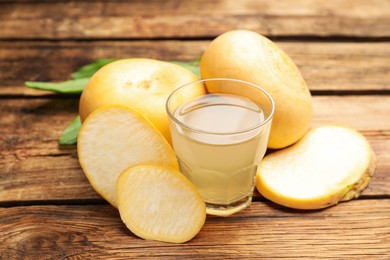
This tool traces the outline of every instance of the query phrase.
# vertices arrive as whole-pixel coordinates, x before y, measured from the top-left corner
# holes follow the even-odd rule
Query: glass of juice
[[[273,115],[275,107],[273,99],[267,92],[257,85],[240,80],[224,78],[212,78],[187,84],[175,90],[169,97],[167,101],[167,112],[169,116],[170,128],[173,148],[177,156],[181,172],[195,185],[201,194],[206,204],[207,213],[212,215],[227,216],[243,209],[251,204],[258,164],[265,154]]]

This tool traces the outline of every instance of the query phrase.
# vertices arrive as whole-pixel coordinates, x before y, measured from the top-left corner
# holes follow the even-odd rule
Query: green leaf
[[[60,136],[59,140],[59,144],[64,145],[69,145],[76,144],[77,142],[78,133],[80,129],[82,124],[81,121],[80,116],[77,116],[64,131],[62,135]]]
[[[170,61],[170,62],[181,66],[191,71],[195,74],[200,78],[201,76],[200,74],[199,61],[189,62],[174,61]]]
[[[203,56],[199,56],[195,59],[194,63],[197,63],[199,66],[199,64],[201,60],[201,57]]]
[[[97,71],[102,67],[114,61],[115,61],[119,59],[112,58],[108,58],[106,59],[99,59],[95,61],[96,62],[84,66],[77,71],[71,74],[72,78],[75,79],[88,78],[90,77]]]
[[[51,91],[59,93],[70,94],[78,94],[82,92],[86,85],[89,79],[88,78],[84,78],[82,79],[78,79],[55,83],[43,82],[32,82],[28,81],[24,84],[28,87],[36,89]]]

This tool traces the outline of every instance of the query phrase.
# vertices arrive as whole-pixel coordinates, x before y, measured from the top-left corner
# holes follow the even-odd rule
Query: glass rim
[[[230,135],[241,134],[252,131],[261,127],[269,123],[270,120],[272,120],[275,110],[275,103],[272,97],[267,91],[255,84],[242,80],[230,78],[209,78],[207,79],[203,79],[184,84],[173,91],[169,96],[166,102],[166,110],[169,117],[171,119],[177,124],[184,128],[185,128],[191,131],[205,134],[222,135]],[[201,129],[195,128],[177,119],[173,114],[176,111],[171,112],[170,105],[173,96],[182,89],[190,85],[206,82],[208,81],[229,81],[238,82],[244,84],[249,85],[261,91],[269,100],[271,104],[271,111],[269,115],[263,121],[243,130],[230,132],[216,132],[206,131]]]

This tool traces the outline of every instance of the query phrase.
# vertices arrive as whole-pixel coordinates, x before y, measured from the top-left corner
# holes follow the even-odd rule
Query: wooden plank
[[[0,136],[0,183],[0,201],[14,201],[64,199],[90,199],[99,198],[87,181],[79,166],[75,147],[62,147],[58,145],[58,139],[63,130],[77,114],[78,99],[61,99],[57,100],[31,99],[0,100]]]
[[[381,200],[362,200],[343,203],[325,210],[308,212],[289,210],[270,203],[256,202],[243,211],[226,218],[208,216],[204,227],[194,239],[184,244],[171,244],[155,241],[149,241],[138,238],[129,231],[121,221],[118,213],[112,206],[41,206],[0,208],[0,259],[27,259],[88,258],[135,258],[142,257],[151,258],[155,257],[195,259],[207,258],[220,259],[272,259],[276,257],[292,259],[308,258],[313,259],[334,259],[353,258],[386,259],[390,253],[390,199]]]
[[[0,95],[24,95],[29,96],[46,94],[48,92],[40,92],[22,87],[25,81],[60,81],[69,79],[70,74],[82,66],[101,58],[119,58],[140,57],[164,60],[171,60],[192,61],[199,57],[210,41],[193,41],[130,41],[124,42],[118,41],[68,42],[33,42],[29,41],[23,42],[0,42]],[[368,43],[342,42],[283,42],[278,41],[277,44],[288,53],[300,69],[311,90],[316,91],[390,91],[390,42],[372,42]]]
[[[67,39],[126,38],[187,37],[212,37],[226,31],[239,28],[254,30],[266,35],[277,36],[331,36],[386,37],[390,36],[389,19],[390,2],[386,0],[374,0],[370,1],[360,0],[351,1],[343,0],[332,1],[312,0],[305,0],[295,1],[293,5],[289,0],[280,1],[266,0],[243,0],[239,2],[232,0],[208,1],[209,0],[191,1],[170,0],[166,1],[153,0],[148,2],[142,1],[80,1],[18,2],[14,3],[9,1],[0,3],[1,30],[0,39]]]
[[[93,190],[84,176],[79,166],[75,146],[67,147],[60,147],[57,142],[58,138],[66,126],[77,113],[77,99],[53,99],[36,98],[32,99],[0,99],[0,202],[13,202],[35,200],[74,200],[97,199],[101,198]],[[376,174],[369,187],[363,194],[369,196],[390,196],[390,134],[390,120],[384,120],[390,114],[390,96],[314,96],[314,113],[313,126],[336,123],[346,124],[363,132],[369,140],[378,158]]]
[[[367,96],[361,95],[363,96],[313,96],[313,108],[314,112],[312,125],[315,126],[326,124],[343,124],[368,133],[373,130],[377,130],[385,135],[389,134],[390,118],[390,95],[377,95]]]
[[[117,41],[112,42],[108,41],[78,42],[50,42],[46,41],[32,42],[29,41],[25,42],[0,42],[0,71],[7,71],[7,73],[0,73],[0,94],[21,94],[32,95],[35,93],[25,88],[16,88],[23,86],[24,81],[62,81],[70,78],[70,74],[81,67],[94,61],[100,58],[149,58],[153,59],[191,61],[195,60],[202,52],[205,47],[206,41],[129,41],[125,42]]]

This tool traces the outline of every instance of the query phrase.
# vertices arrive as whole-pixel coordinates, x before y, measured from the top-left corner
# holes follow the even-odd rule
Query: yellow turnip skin
[[[268,147],[272,149],[278,149],[286,147],[298,141],[308,130],[311,122],[312,114],[312,100],[310,92],[299,70],[287,54],[271,41],[265,37],[255,32],[243,30],[234,30],[222,34],[211,42],[202,55],[200,67],[202,78],[232,78],[247,81],[255,84],[264,89],[273,97],[276,107],[269,140]],[[218,92],[218,89],[207,89],[211,92]]]
[[[165,107],[165,104],[168,97],[175,89],[185,84],[199,80],[197,76],[187,69],[172,63],[152,59],[138,58],[118,60],[103,67],[92,76],[82,94],[80,98],[79,113],[83,122],[91,113],[99,108],[109,105],[123,105],[128,107],[145,116],[163,135],[170,142],[171,140],[168,119]],[[197,96],[204,93],[195,91],[188,96]]]

